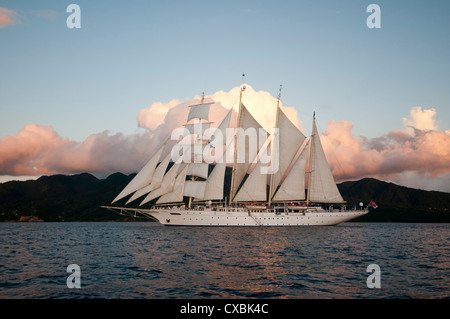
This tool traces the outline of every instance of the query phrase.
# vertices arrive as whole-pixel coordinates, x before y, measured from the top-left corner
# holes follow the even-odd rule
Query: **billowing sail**
[[[174,186],[175,181],[175,177],[177,176],[179,168],[181,164],[182,163],[174,163],[172,167],[169,170],[164,176],[162,180],[159,184],[160,184],[159,188],[157,188],[150,192],[146,197],[141,203],[140,206],[152,200],[153,199],[172,191]]]
[[[204,191],[203,196],[196,196],[196,200],[223,200],[223,193],[224,179],[226,167],[226,162],[216,164],[209,177],[205,183],[205,187]]]
[[[191,181],[187,180],[185,185],[184,194],[185,196],[197,198],[201,198],[203,197],[205,192],[206,182],[204,181]]]
[[[188,165],[187,174],[192,176],[199,177],[206,179],[208,176],[208,168],[209,164],[207,163],[194,163]]]
[[[150,184],[152,180],[154,172],[160,158],[162,152],[168,140],[166,140],[156,153],[153,155],[149,161],[143,168],[132,180],[121,192],[112,202],[113,203],[142,188]]]
[[[153,175],[150,185],[148,185],[140,189],[134,193],[132,197],[128,200],[126,204],[127,204],[146,194],[160,186],[171,157],[171,153],[167,154],[163,161],[158,165]]]
[[[278,190],[273,198],[273,201],[284,201],[305,200],[305,168],[308,148],[304,147],[285,179],[282,182]]]
[[[185,185],[186,176],[187,170],[187,166],[185,166],[185,167],[178,175],[175,180],[173,191],[164,195],[163,195],[157,200],[156,204],[182,202],[183,200],[183,192]]]
[[[227,140],[226,131],[230,124],[232,109],[230,109],[230,110],[224,118],[221,123],[214,132],[213,131],[209,139],[211,142],[215,147],[220,145],[225,146]]]
[[[188,122],[192,119],[197,118],[208,120],[208,116],[210,107],[210,104],[198,104],[196,105],[191,105],[189,111],[187,122]]]
[[[269,163],[263,163],[262,159],[266,152],[270,144],[270,137],[259,151],[257,158],[257,162],[251,170],[248,176],[243,183],[237,193],[233,200],[237,202],[242,201],[266,201],[267,197],[267,179],[268,167],[263,167],[263,165],[267,165]]]
[[[195,123],[185,124],[185,130],[186,128],[185,135],[193,134],[204,135],[205,135],[205,131],[209,129],[210,129],[210,122],[193,122]]]
[[[227,131],[231,118],[232,110],[230,110],[217,128],[211,131],[211,133],[206,136],[208,138],[208,142],[203,151],[203,160],[210,164],[217,163],[227,160],[223,158],[223,153],[227,144]]]
[[[237,144],[235,148],[237,152],[235,156],[236,162],[235,160],[234,166],[231,198],[234,198],[242,181],[251,165],[255,162],[258,150],[262,147],[267,138],[268,134],[254,118],[243,104],[241,104],[241,112],[239,125],[237,129],[236,137]],[[264,133],[264,137],[260,136],[262,131]],[[252,136],[254,140],[251,140]],[[247,135],[251,138],[246,137]]]
[[[224,187],[224,182],[226,167],[226,157],[229,150],[232,144],[230,143],[225,151],[225,149],[221,150],[220,157],[208,178],[205,183],[205,187],[204,191],[203,196],[196,196],[194,200],[222,200],[224,197],[223,191]]]
[[[314,118],[313,124],[313,128],[310,151],[312,152],[311,156],[310,167],[311,174],[310,179],[310,183],[308,186],[308,199],[313,202],[332,203],[340,203],[344,201],[336,185],[329,166],[320,141],[320,137],[317,130],[316,124]]]
[[[278,170],[273,174],[271,192],[270,196],[273,196],[278,186],[285,175],[297,152],[302,145],[306,138],[304,134],[289,120],[279,106],[277,109],[277,125],[279,137],[273,139],[273,143],[278,143],[278,147],[274,147],[271,149],[279,151],[271,155],[274,161],[277,160],[278,164]]]
[[[261,171],[262,162],[259,160],[243,184],[234,198],[233,201],[239,202],[240,201],[266,201],[267,185],[267,174],[263,174]]]

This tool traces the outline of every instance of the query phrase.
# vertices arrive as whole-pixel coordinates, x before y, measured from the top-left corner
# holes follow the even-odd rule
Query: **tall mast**
[[[229,205],[233,204],[232,203],[234,178],[235,176],[237,157],[237,132],[235,132],[234,139],[234,158],[232,172],[230,188]],[[242,96],[243,90],[244,92],[246,88],[245,85],[241,88],[240,92],[239,105],[237,123],[237,128],[239,128],[241,123],[240,122],[241,114],[242,106],[241,108],[242,100]]]
[[[278,112],[281,95],[281,93],[282,85],[280,85],[279,93],[277,99],[276,118],[275,124],[275,128],[278,128]],[[272,194],[273,182],[273,172],[272,170],[270,177],[269,195],[268,204],[269,208],[271,205]],[[270,165],[273,165],[273,155],[271,151],[272,164]],[[272,150],[274,149],[273,146],[273,141],[271,141]],[[277,156],[279,155],[278,153]],[[273,166],[272,169],[273,171]]]
[[[309,166],[308,187],[307,196],[307,200],[306,202],[308,206],[310,201],[311,185],[312,165],[312,161],[314,148],[314,141],[315,137],[314,135],[315,129],[314,129],[316,124],[315,123],[315,111],[313,114],[313,125],[310,143],[310,147]]]
[[[193,198],[191,195],[189,198],[188,204],[188,208],[190,209],[192,205],[192,202]],[[200,104],[203,104],[204,103],[205,93],[206,92],[202,92],[202,95]],[[195,177],[193,176],[191,176],[191,181],[195,181]],[[194,144],[196,142],[198,137],[196,136],[195,136],[194,140]],[[194,160],[195,163],[195,158]],[[194,156],[195,157],[195,153]]]

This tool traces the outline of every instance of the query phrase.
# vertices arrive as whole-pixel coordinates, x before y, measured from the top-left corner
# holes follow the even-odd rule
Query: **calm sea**
[[[375,298],[450,298],[450,224],[354,223],[346,223],[333,227],[246,227],[165,227],[155,223],[73,222],[69,223],[0,223],[0,298],[28,299],[41,298],[99,298],[103,299],[136,298],[265,298],[340,298],[350,299]],[[80,288],[69,289],[66,282],[71,273],[66,272],[69,264],[77,264],[80,269]],[[373,274],[367,271],[367,266],[377,264],[380,270],[380,288],[368,288],[366,279]]]

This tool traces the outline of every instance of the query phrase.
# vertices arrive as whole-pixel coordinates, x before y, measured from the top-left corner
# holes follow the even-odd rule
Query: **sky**
[[[360,0],[276,1],[111,1],[30,1],[0,1],[0,181],[54,174],[71,174],[89,172],[99,177],[118,171],[128,174],[139,170],[172,127],[169,119],[182,124],[183,109],[202,94],[214,100],[222,112],[236,105],[240,84],[248,85],[243,101],[258,121],[270,126],[279,89],[282,84],[281,102],[291,119],[306,135],[310,135],[314,111],[324,148],[336,181],[373,177],[411,187],[450,192],[450,41],[448,41],[450,1],[364,1]],[[373,3],[379,6],[381,28],[369,28],[367,7]],[[69,28],[67,7],[73,3],[80,7],[80,28]]]

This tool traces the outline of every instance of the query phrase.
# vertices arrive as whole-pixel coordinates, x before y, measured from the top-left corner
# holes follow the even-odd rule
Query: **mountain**
[[[126,175],[119,173],[112,174],[105,179],[99,179],[88,173],[74,175],[62,175],[44,176],[34,181],[13,181],[0,184],[0,221],[88,221],[127,220],[131,219],[116,214],[99,206],[108,205],[136,174]],[[378,206],[377,210],[372,208],[369,214],[359,218],[354,221],[379,222],[450,222],[450,193],[413,189],[369,178],[361,179],[363,180],[340,183],[338,187],[344,199],[349,203],[356,204],[363,202],[366,206],[372,198]]]
[[[362,202],[366,204],[372,200],[378,205],[378,209],[371,209],[370,213],[354,221],[373,221],[410,222],[450,222],[450,193],[431,191],[427,191],[400,186],[395,184],[381,181],[371,178],[365,178],[358,181],[344,182],[338,185],[339,190],[347,202],[356,203]]]
[[[13,181],[0,184],[0,221],[17,220],[22,216],[35,216],[42,221],[91,221],[114,220],[124,220],[124,218],[99,206],[108,204],[132,178],[135,174],[127,176],[117,172],[104,179],[100,180],[88,173],[67,176],[63,175],[43,176],[36,180],[20,182]]]

